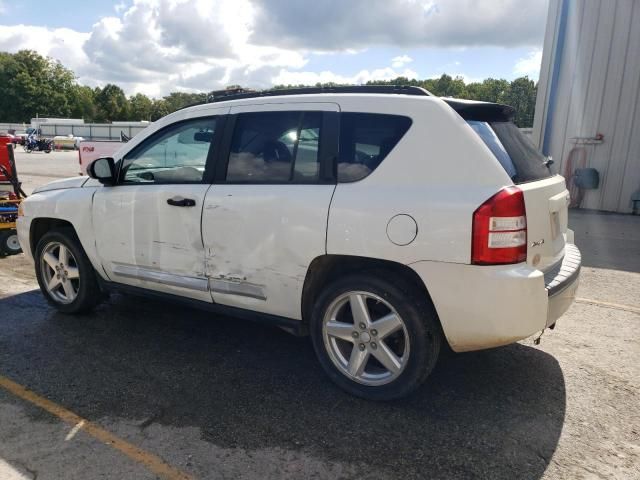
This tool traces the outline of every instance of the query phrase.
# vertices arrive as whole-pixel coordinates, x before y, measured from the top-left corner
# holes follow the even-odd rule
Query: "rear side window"
[[[362,113],[342,113],[340,127],[340,148],[337,169],[338,182],[352,182],[360,180],[366,177],[377,168],[408,130],[411,124],[411,119],[407,117],[394,115]]]
[[[536,148],[533,144],[517,127],[512,121],[498,121],[488,122],[473,120],[467,120],[467,122],[492,152],[514,183],[523,183],[547,178],[552,175],[550,170],[546,165],[546,159]]]
[[[322,119],[322,112],[279,111],[277,112],[262,112],[239,114],[236,123],[229,158],[226,177],[227,182],[242,183],[315,183],[319,178],[319,158],[318,154]]]

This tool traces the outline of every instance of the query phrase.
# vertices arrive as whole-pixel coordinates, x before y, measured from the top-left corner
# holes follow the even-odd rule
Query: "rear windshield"
[[[539,152],[533,144],[517,127],[512,121],[495,121],[491,122],[472,120],[466,121],[480,137],[495,156],[509,176],[516,184],[548,178],[552,175],[545,163],[547,159]]]

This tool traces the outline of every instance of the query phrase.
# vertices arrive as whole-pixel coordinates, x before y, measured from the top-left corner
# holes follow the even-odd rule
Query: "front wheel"
[[[368,275],[364,274],[353,275],[334,282],[323,291],[316,302],[311,322],[311,329],[314,348],[321,364],[328,375],[336,384],[349,393],[370,400],[389,400],[406,396],[422,384],[434,367],[439,354],[442,336],[435,311],[428,301],[414,286],[400,278],[380,272],[373,272]]]
[[[36,276],[41,290],[48,302],[62,312],[67,313],[82,313],[90,310],[100,303],[102,296],[97,281],[96,274],[79,241],[73,230],[68,228],[47,232],[37,244],[35,251]]]

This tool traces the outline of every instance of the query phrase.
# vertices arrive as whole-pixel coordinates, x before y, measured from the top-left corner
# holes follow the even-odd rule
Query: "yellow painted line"
[[[621,304],[599,301],[591,299],[577,297],[575,300],[578,303],[589,304],[609,308],[640,314],[640,308],[638,307]]]
[[[94,438],[119,451],[136,462],[141,464],[158,476],[168,480],[193,480],[191,476],[169,465],[159,457],[145,451],[134,445],[123,440],[106,430],[47,399],[40,396],[17,383],[5,377],[0,374],[0,386],[14,395],[28,402],[41,408],[65,422],[74,426],[78,430],[82,430]]]

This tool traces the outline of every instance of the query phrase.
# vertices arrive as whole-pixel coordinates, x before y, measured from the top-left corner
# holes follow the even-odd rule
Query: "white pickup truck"
[[[92,161],[98,158],[111,157],[126,143],[116,140],[105,140],[101,141],[80,141],[78,150],[79,154],[80,175],[86,175],[86,168]]]

